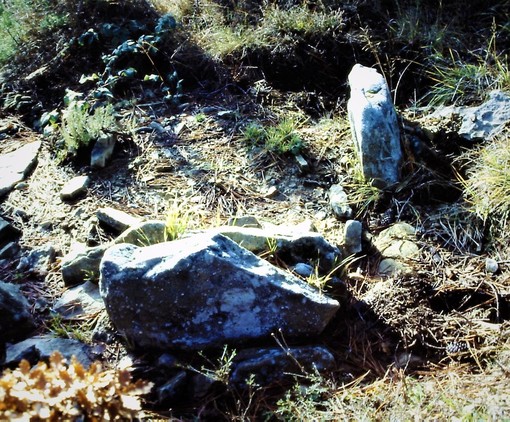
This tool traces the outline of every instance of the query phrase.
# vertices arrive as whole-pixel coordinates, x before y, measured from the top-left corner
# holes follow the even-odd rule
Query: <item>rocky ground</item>
[[[9,244],[0,262],[0,280],[17,285],[26,299],[35,325],[14,340],[18,341],[40,333],[90,344],[93,355],[114,368],[129,354],[134,375],[167,387],[158,376],[157,357],[131,353],[125,341],[116,334],[104,310],[94,309],[68,319],[55,311],[58,302],[71,286],[66,286],[61,271],[62,262],[77,242],[92,247],[107,244],[120,234],[98,218],[97,211],[108,206],[142,220],[183,221],[187,232],[218,227],[233,219],[254,215],[260,221],[292,227],[308,222],[332,245],[345,248],[345,220],[358,220],[363,227],[362,248],[320,282],[320,288],[340,302],[340,310],[316,341],[333,353],[335,365],[330,374],[337,382],[349,383],[359,378],[368,384],[397,369],[411,374],[468,362],[482,372],[489,360],[497,356],[503,368],[509,363],[500,352],[507,341],[509,309],[509,261],[505,251],[486,252],[484,226],[471,214],[462,197],[457,172],[463,169],[450,163],[462,159],[463,148],[474,148],[451,119],[433,116],[429,110],[405,109],[399,111],[405,143],[416,137],[429,143],[426,153],[408,158],[405,181],[397,188],[373,197],[374,191],[359,181],[343,97],[322,116],[312,115],[304,104],[317,103],[314,92],[288,93],[267,86],[245,91],[238,86],[225,85],[213,90],[190,88],[176,104],[163,101],[157,89],[151,98],[141,83],[131,85],[131,104],[118,107],[117,118],[124,123],[115,135],[117,140],[113,156],[104,168],[91,168],[87,151],[77,160],[58,160],[58,135],[42,136],[18,97],[17,107],[2,109],[0,124],[0,154],[8,154],[31,142],[42,141],[35,167],[1,199],[0,214],[9,226],[2,243]],[[195,386],[191,393],[161,398],[161,390],[147,399],[146,408],[165,416],[214,418],[231,416],[236,402],[229,389],[211,382],[203,392]],[[284,117],[291,117],[304,146],[298,158],[293,154],[279,154],[245,141],[246,126],[253,121],[274,125]],[[331,186],[343,184],[353,212],[351,217],[339,216],[331,202]],[[274,410],[275,402],[291,384],[281,381],[264,389],[265,398],[257,397],[258,407]],[[88,188],[76,198],[62,199],[61,191],[67,182],[79,174],[89,176]],[[195,356],[190,364],[216,369],[224,354],[215,350],[209,355]],[[261,255],[277,265],[283,263],[267,252]],[[3,99],[15,92],[4,88]],[[248,413],[259,416],[256,408]],[[80,90],[75,83],[68,88]]]

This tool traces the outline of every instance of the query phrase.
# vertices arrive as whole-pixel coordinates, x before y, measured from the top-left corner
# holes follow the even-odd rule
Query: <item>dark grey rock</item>
[[[59,351],[69,362],[74,355],[80,363],[86,367],[90,366],[93,361],[94,355],[91,347],[79,341],[71,339],[56,338],[48,335],[33,337],[18,343],[8,346],[6,350],[6,355],[5,364],[9,366],[16,365],[23,359],[28,360],[31,364],[35,364],[41,360],[47,360],[54,351]]]
[[[271,338],[271,333],[280,330],[287,338],[319,335],[339,308],[338,302],[329,298],[301,280],[261,259],[224,236],[206,233],[183,239],[142,248],[125,244],[113,246],[107,250],[101,263],[100,290],[110,318],[118,330],[137,348],[166,350],[171,349],[196,350],[220,346],[226,343],[240,344],[248,340]]]
[[[386,188],[400,181],[400,170],[402,159],[402,153],[400,141],[400,132],[397,117],[387,84],[383,76],[374,69],[356,64],[351,71],[348,78],[351,91],[351,95],[347,105],[349,120],[357,153],[365,180],[372,180],[374,185],[381,188]]]
[[[261,386],[266,386],[271,383],[287,380],[292,380],[293,375],[303,375],[334,370],[335,362],[333,355],[326,348],[319,346],[306,346],[304,347],[293,347],[286,349],[278,348],[266,349],[244,350],[239,353],[235,358],[232,372],[230,376],[230,382],[237,387],[242,387],[246,386],[246,382],[253,373],[255,378],[254,381]]]
[[[294,266],[293,270],[295,273],[305,278],[307,278],[313,275],[314,273],[314,269],[311,265],[304,263],[298,263]]]
[[[18,286],[0,281],[0,344],[9,341],[19,340],[29,333],[34,327],[34,322],[30,310],[30,306],[27,300],[23,295]]]
[[[34,274],[41,276],[46,276],[50,269],[52,263],[55,262],[56,251],[53,245],[49,244],[37,247],[30,251],[27,256],[22,257],[17,267],[17,271],[28,271]]]
[[[15,239],[21,235],[20,231],[15,228],[7,221],[0,217],[0,245],[3,245]]]
[[[41,145],[41,141],[37,141],[26,145],[10,153],[0,155],[0,197],[10,192],[14,187],[17,184],[25,179],[36,164],[38,155]]]
[[[18,255],[20,251],[20,247],[18,243],[16,242],[9,242],[4,246],[0,248],[0,259],[11,259]]]

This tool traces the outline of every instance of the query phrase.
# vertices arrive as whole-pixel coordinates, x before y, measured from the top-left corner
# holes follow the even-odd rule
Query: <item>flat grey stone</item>
[[[88,185],[90,181],[89,176],[78,176],[73,178],[66,183],[63,187],[60,193],[60,198],[65,201],[66,200],[73,200],[82,195],[86,193]]]
[[[16,184],[24,180],[36,164],[38,155],[41,145],[41,141],[37,141],[25,145],[15,151],[6,154],[0,155],[0,197],[10,192]]]
[[[48,335],[43,335],[30,338],[21,342],[8,346],[6,350],[6,355],[5,364],[10,366],[18,363],[23,359],[27,359],[32,365],[42,360],[47,360],[54,351],[59,351],[69,362],[74,355],[80,363],[86,367],[90,366],[93,361],[93,354],[91,348],[80,341],[69,339],[58,338]]]
[[[88,317],[92,317],[99,312],[105,309],[104,303],[100,295],[98,285],[89,281],[88,281],[83,284],[70,288],[64,292],[54,305],[53,310],[59,314],[65,319],[70,319]]]
[[[100,223],[105,225],[118,232],[122,232],[133,226],[137,225],[141,223],[141,218],[133,216],[123,211],[117,210],[113,208],[109,207],[104,207],[106,208],[101,208],[96,211],[96,215]]]

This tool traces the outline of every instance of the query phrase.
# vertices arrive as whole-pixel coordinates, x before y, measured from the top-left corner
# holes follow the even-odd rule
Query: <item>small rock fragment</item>
[[[97,209],[96,215],[100,223],[105,225],[118,232],[122,232],[126,230],[130,227],[141,223],[141,219],[133,216],[123,211],[117,210],[113,208],[109,207]]]
[[[62,189],[60,193],[60,198],[64,201],[69,201],[73,200],[86,193],[88,185],[90,181],[89,176],[78,176],[73,178],[66,183]]]
[[[348,220],[344,227],[344,246],[345,252],[349,255],[356,254],[362,251],[362,222],[355,220]]]
[[[97,140],[92,150],[91,155],[91,167],[98,168],[104,168],[107,162],[113,154],[114,146],[115,148],[116,138],[111,134],[102,134]]]
[[[343,188],[340,184],[336,184],[331,186],[329,193],[330,204],[334,214],[337,219],[341,220],[345,220],[351,218],[353,213],[351,208],[349,204],[348,198]]]
[[[491,258],[487,258],[485,262],[485,266],[486,272],[494,274],[495,273],[499,270],[499,266],[497,261]]]

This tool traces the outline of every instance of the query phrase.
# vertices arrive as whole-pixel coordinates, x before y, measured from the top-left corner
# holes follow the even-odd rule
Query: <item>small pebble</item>
[[[312,266],[308,264],[304,263],[297,263],[294,268],[294,272],[303,277],[307,278],[314,274],[314,270]]]
[[[491,273],[495,273],[498,271],[499,267],[498,263],[496,260],[489,258],[487,258],[485,262],[485,266],[486,272]]]

